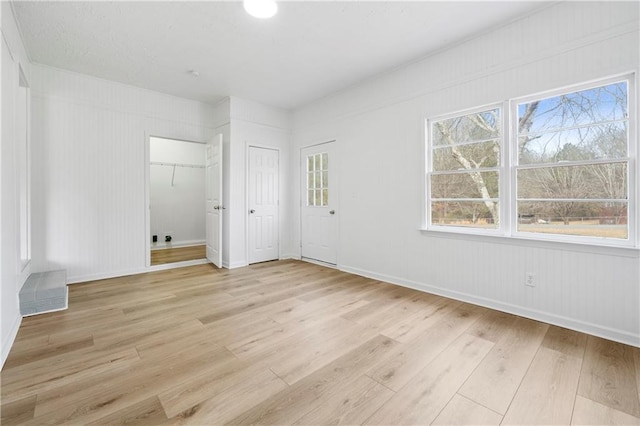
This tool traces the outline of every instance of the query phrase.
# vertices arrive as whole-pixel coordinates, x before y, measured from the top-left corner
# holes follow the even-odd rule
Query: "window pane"
[[[451,174],[445,174],[431,175],[431,196],[433,199],[442,198],[498,198],[499,191],[498,172],[475,172]]]
[[[432,142],[434,146],[445,145],[498,138],[500,133],[500,112],[498,108],[493,110],[485,111],[434,122],[432,128]]]
[[[307,172],[312,172],[313,170],[313,156],[311,155],[307,157]]]
[[[307,189],[313,189],[314,187],[314,174],[312,173],[308,173],[307,185]]]
[[[322,194],[321,190],[315,190],[315,196],[314,205],[317,206],[322,206]]]
[[[316,170],[320,170],[322,169],[321,162],[321,155],[319,154],[315,154],[314,157],[314,169]]]
[[[322,187],[321,182],[321,172],[315,172],[315,186],[313,186],[317,189],[319,189]]]
[[[314,190],[308,190],[308,194],[307,203],[308,206],[313,206],[315,201]]]
[[[627,82],[620,82],[612,84],[538,100],[518,105],[518,143],[520,164],[623,158],[628,155],[627,124],[628,118],[627,103]]]
[[[328,189],[323,189],[322,192],[322,206],[326,206],[329,204],[328,199]]]
[[[627,82],[622,82],[616,83],[529,102],[518,105],[518,114],[519,134],[534,134],[560,128],[574,127],[596,123],[620,120],[627,120]]]
[[[562,130],[538,134],[534,136],[520,136],[519,141],[519,164],[547,163],[569,161],[587,161],[592,160],[625,158],[627,154],[627,126],[625,121],[601,125]]]
[[[328,183],[328,173],[327,171],[323,171],[322,174],[322,184],[323,188],[327,188],[329,186]]]
[[[479,168],[495,167],[499,165],[499,153],[500,149],[498,139],[486,142],[455,146],[438,148],[433,150],[433,170],[437,171]]]
[[[533,202],[518,202],[518,231],[523,232],[570,235],[590,237],[599,237],[621,239],[628,239],[627,214],[627,202],[610,202],[604,203],[590,202],[539,201]]]
[[[559,166],[530,169],[518,170],[517,174],[518,184],[518,198],[554,198],[577,199],[612,199],[627,200],[627,163],[612,163],[610,164],[598,164],[579,166]]]
[[[322,169],[324,170],[328,170],[328,153],[322,153]]]
[[[432,224],[437,225],[444,225],[494,229],[498,226],[488,206],[482,201],[475,202],[471,201],[457,202],[443,201],[441,202],[431,202],[431,208]],[[492,208],[498,209],[497,202]]]

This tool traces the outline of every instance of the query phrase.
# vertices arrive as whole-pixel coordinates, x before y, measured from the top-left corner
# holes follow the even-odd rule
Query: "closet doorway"
[[[191,261],[206,261],[206,230],[205,226],[206,216],[205,182],[206,176],[206,145],[202,143],[156,137],[149,137],[149,206],[150,246],[150,265],[154,266]]]

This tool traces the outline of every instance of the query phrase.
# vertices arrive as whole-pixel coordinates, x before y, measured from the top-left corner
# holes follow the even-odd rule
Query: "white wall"
[[[33,267],[35,271],[64,268],[72,282],[129,274],[146,270],[148,228],[146,206],[145,177],[148,169],[145,152],[150,136],[186,140],[205,141],[213,136],[215,129],[214,108],[206,104],[174,97],[66,71],[34,64],[32,80],[33,214]]]
[[[229,264],[229,249],[231,242],[231,236],[228,225],[230,218],[230,210],[228,207],[230,203],[230,146],[231,131],[230,122],[230,106],[231,100],[227,97],[217,103],[213,107],[213,115],[214,119],[215,135],[222,134],[223,138],[223,192],[222,197],[224,209],[223,210],[222,249],[222,261],[226,268]]]
[[[224,166],[229,173],[225,178],[228,186],[224,189],[229,198],[225,197],[227,209],[225,231],[229,233],[229,258],[225,266],[233,268],[248,265],[248,200],[247,196],[248,146],[255,146],[279,149],[280,169],[280,206],[290,205],[291,183],[289,168],[290,160],[290,112],[232,96],[229,103],[230,131],[229,164]],[[290,234],[290,217],[286,208],[280,208],[280,258],[290,257],[292,252],[292,238]]]
[[[18,293],[30,271],[30,265],[23,267],[20,257],[20,220],[19,191],[20,171],[18,167],[21,163],[18,157],[21,132],[17,113],[18,105],[17,98],[19,90],[19,70],[21,66],[26,78],[30,81],[30,65],[19,34],[10,4],[6,2],[0,2],[0,17],[2,37],[0,41],[1,49],[1,83],[0,88],[1,100],[1,122],[0,181],[1,190],[0,213],[0,234],[1,238],[0,251],[0,337],[0,367],[4,363],[21,321],[19,310]]]
[[[280,258],[295,257],[294,242],[290,229],[291,218],[288,207],[291,203],[290,152],[290,112],[233,96],[224,99],[213,107],[214,133],[223,135],[223,216],[223,242],[222,259],[224,267],[231,268],[246,266],[248,262],[248,209],[247,202],[248,146],[266,147],[279,150],[280,160],[280,205],[285,207],[280,208]]]
[[[150,202],[150,234],[158,236],[158,243],[152,243],[152,248],[166,248],[165,235],[172,235],[171,247],[199,244],[204,243],[206,235],[205,226],[205,144],[200,143],[150,137],[150,178],[149,182]],[[175,168],[170,164],[177,164]]]
[[[145,195],[145,150],[150,136],[182,140],[206,141],[218,133],[223,133],[224,194],[223,263],[227,268],[247,265],[246,177],[247,145],[253,144],[281,149],[281,161],[288,165],[288,152],[290,141],[288,112],[237,98],[229,98],[213,106],[157,93],[58,69],[34,64],[32,83],[33,137],[33,270],[67,269],[70,283],[146,271],[146,264],[147,219]],[[284,255],[288,252],[288,215],[283,212],[281,222]],[[281,179],[281,198],[286,200],[288,179]],[[281,173],[286,177],[287,167],[281,167]]]
[[[439,52],[413,64],[367,81],[295,111],[293,115],[293,149],[291,156],[293,194],[299,194],[299,148],[336,138],[340,157],[340,210],[337,215],[340,229],[338,264],[341,269],[496,308],[640,346],[640,262],[638,249],[609,249],[498,238],[456,236],[422,232],[423,192],[424,124],[427,117],[483,105],[510,98],[635,70],[639,64],[639,7],[637,2],[564,2]],[[294,249],[299,247],[299,201],[291,199]],[[524,286],[524,271],[536,272],[538,285],[534,288]]]

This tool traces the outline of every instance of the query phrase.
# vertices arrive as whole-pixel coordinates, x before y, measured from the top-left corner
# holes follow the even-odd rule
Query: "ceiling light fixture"
[[[272,17],[277,13],[278,7],[274,0],[243,0],[243,4],[245,11],[254,17],[262,19],[266,19]]]

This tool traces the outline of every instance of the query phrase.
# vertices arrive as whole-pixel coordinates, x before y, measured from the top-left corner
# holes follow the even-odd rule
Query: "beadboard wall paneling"
[[[522,240],[449,236],[422,231],[424,203],[424,125],[427,117],[484,105],[515,97],[636,70],[640,64],[639,4],[635,2],[562,2],[403,67],[318,101],[293,112],[293,151],[291,165],[294,175],[294,193],[299,193],[300,179],[299,151],[301,147],[336,138],[340,156],[340,211],[336,214],[340,230],[338,265],[341,269],[477,303],[640,346],[640,251],[636,249],[616,250],[566,244],[537,244]],[[293,212],[295,247],[299,247],[299,202],[290,204]],[[536,274],[536,288],[524,286],[526,271]]]
[[[468,95],[475,97],[487,93],[485,104],[503,99],[505,95],[520,96],[548,89],[548,82],[562,85],[598,78],[603,74],[631,71],[636,68],[627,68],[629,63],[637,62],[638,52],[627,49],[608,49],[606,40],[622,38],[628,43],[637,43],[638,23],[637,2],[598,2],[562,2],[531,15],[439,51],[411,64],[361,82],[352,87],[295,110],[293,116],[294,129],[302,130],[314,125],[323,126],[330,120],[353,115],[366,111],[410,99],[429,97],[433,93],[447,90],[468,82],[483,82],[486,77],[493,81],[498,73],[507,72],[513,77],[501,82],[501,86],[477,87]],[[543,69],[542,74],[533,73],[541,60],[558,56],[565,67]],[[605,52],[604,56],[580,55],[581,48],[589,49],[592,44],[599,45],[594,50]],[[459,109],[467,108],[468,100],[461,97]],[[435,111],[439,108],[434,103],[429,103]],[[614,41],[610,46],[617,46],[618,42]],[[578,59],[577,64],[570,59]]]
[[[223,99],[217,103],[213,106],[214,126],[216,129],[229,124],[230,120],[230,103],[231,101],[229,97]]]
[[[189,125],[197,127],[215,127],[214,106],[207,104],[160,93],[90,76],[41,65],[34,64],[34,68],[39,69],[37,78],[32,85],[34,92],[45,94],[51,99],[66,100],[75,104],[82,105],[93,108],[101,108],[116,111],[122,114],[153,119],[160,119],[173,122],[177,125]]]
[[[4,364],[21,322],[18,297],[19,292],[31,269],[31,263],[23,268],[20,250],[20,195],[18,186],[22,170],[19,155],[20,132],[18,128],[17,104],[21,68],[28,83],[31,83],[31,67],[9,2],[0,2],[0,66],[1,70],[0,91],[1,96],[0,115],[0,184],[1,190],[0,207],[0,368]]]
[[[49,67],[34,65],[32,94],[33,187],[34,210],[33,219],[33,260],[35,270],[66,268],[70,282],[143,271],[146,267],[145,155],[149,135],[186,140],[205,141],[214,135],[213,107],[203,104]]]

